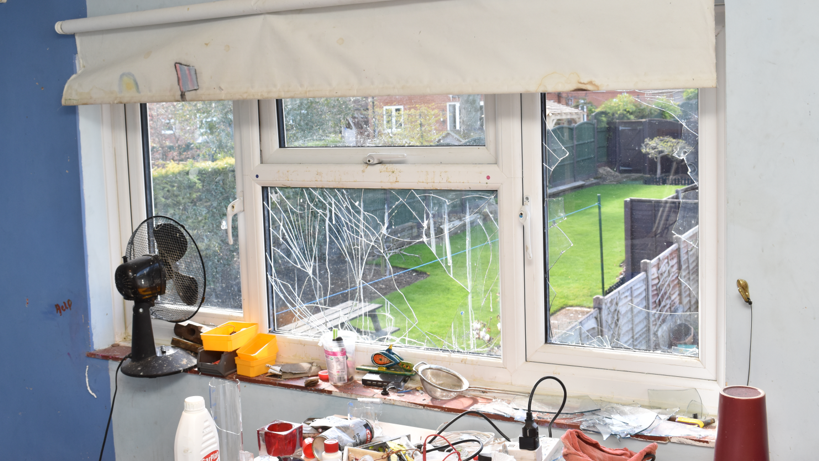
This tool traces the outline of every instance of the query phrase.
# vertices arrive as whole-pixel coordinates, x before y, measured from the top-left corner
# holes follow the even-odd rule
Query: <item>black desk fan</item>
[[[115,285],[125,300],[133,300],[132,350],[130,359],[126,359],[122,366],[122,371],[126,376],[154,378],[182,372],[194,367],[198,361],[191,355],[180,349],[168,346],[156,348],[151,323],[151,317],[175,323],[187,320],[195,315],[204,301],[206,282],[204,263],[196,243],[184,227],[173,219],[163,216],[154,216],[143,221],[134,232],[128,242],[122,264],[115,271]]]

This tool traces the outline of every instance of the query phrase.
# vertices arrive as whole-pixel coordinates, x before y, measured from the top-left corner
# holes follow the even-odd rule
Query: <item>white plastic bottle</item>
[[[342,454],[339,450],[339,444],[337,440],[333,439],[328,439],[324,441],[324,451],[321,456],[321,461],[342,461]]]
[[[218,461],[220,457],[218,437],[215,422],[205,407],[204,397],[198,396],[192,396],[185,399],[183,412],[176,433],[174,447],[174,461]]]

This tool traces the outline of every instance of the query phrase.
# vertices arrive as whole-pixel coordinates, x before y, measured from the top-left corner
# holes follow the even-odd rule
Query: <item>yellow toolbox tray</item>
[[[256,334],[258,330],[258,323],[230,321],[201,334],[204,349],[212,351],[233,351],[247,344]]]
[[[237,374],[249,377],[254,377],[265,374],[268,370],[267,365],[274,365],[276,360],[276,356],[272,356],[258,360],[248,361],[236,358],[236,362]]]
[[[275,358],[278,350],[277,345],[276,335],[265,333],[259,333],[254,337],[245,345],[241,347],[237,350],[237,357],[245,361],[254,361],[269,358]]]

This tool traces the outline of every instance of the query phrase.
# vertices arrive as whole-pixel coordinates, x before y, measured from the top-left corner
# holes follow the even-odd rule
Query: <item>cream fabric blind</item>
[[[62,100],[65,105],[213,100],[428,94],[523,93],[554,91],[683,88],[715,87],[716,78],[713,0],[397,0],[391,1],[219,18],[76,33],[81,70],[67,82]],[[187,7],[195,11],[238,1],[228,0]],[[154,10],[152,15],[162,17],[164,10]]]

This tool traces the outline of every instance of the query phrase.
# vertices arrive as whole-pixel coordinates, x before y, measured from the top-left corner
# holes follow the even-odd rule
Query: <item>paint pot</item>
[[[718,416],[717,436],[715,446],[714,459],[721,461],[739,461],[754,460],[769,461],[766,403],[765,393],[760,389],[748,386],[730,386],[725,388],[720,392]]]
[[[334,426],[314,438],[312,446],[314,456],[321,459],[324,452],[324,445],[326,440],[334,439],[338,441],[339,450],[343,451],[345,447],[353,447],[372,442],[374,431],[372,424],[368,421],[363,419],[339,420],[338,424],[334,422]]]

